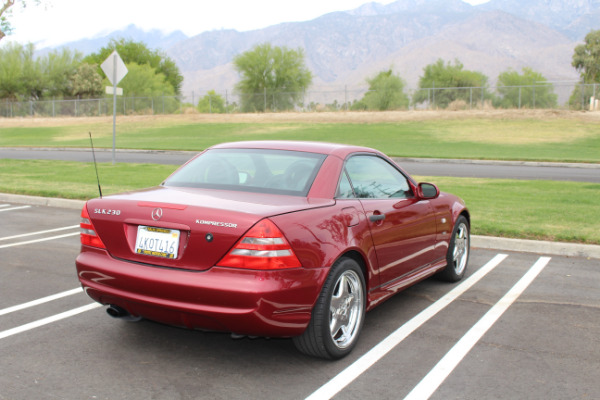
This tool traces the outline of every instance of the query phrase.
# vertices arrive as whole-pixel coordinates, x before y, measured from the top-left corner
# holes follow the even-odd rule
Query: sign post
[[[113,138],[112,161],[113,165],[115,164],[116,156],[116,110],[117,104],[116,99],[117,93],[120,89],[120,94],[122,94],[122,89],[116,87],[117,85],[123,78],[127,74],[128,70],[123,61],[116,50],[100,65],[102,69],[113,86],[114,87],[107,87],[107,93],[113,93]]]

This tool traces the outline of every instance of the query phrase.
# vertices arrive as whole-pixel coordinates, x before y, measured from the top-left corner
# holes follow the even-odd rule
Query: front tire
[[[450,282],[456,282],[462,279],[466,271],[467,266],[470,253],[470,228],[467,219],[461,215],[456,222],[452,234],[446,258],[447,260],[447,265],[445,269],[441,271],[439,276],[443,279]]]
[[[350,258],[342,258],[334,264],[318,298],[312,313],[311,320],[305,332],[300,336],[293,338],[293,342],[299,351],[311,356],[328,359],[339,359],[349,354],[355,346],[361,331],[365,315],[366,299],[365,281],[362,270],[356,261]]]

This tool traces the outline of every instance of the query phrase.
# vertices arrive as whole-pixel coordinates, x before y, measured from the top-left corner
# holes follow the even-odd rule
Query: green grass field
[[[472,213],[473,234],[600,244],[600,185],[587,183],[438,177],[414,177],[422,181],[437,183],[441,189],[462,196]],[[0,192],[77,199],[87,199],[99,196],[93,163],[32,160],[0,160],[0,170],[2,177],[0,184]],[[177,167],[152,164],[100,163],[98,167],[103,193],[105,195],[159,185]]]
[[[474,234],[532,239],[600,244],[600,184],[573,182],[562,182],[538,180],[520,180],[432,177],[419,177],[420,180],[430,180],[439,185],[441,190],[453,193],[463,198],[471,211]]]
[[[395,122],[352,123],[348,122],[312,122],[309,117],[306,122],[277,122],[273,119],[262,122],[232,122],[224,116],[221,122],[195,122],[185,116],[178,118],[122,118],[117,124],[117,147],[129,149],[186,150],[198,151],[217,143],[244,140],[270,140],[274,139],[327,141],[368,146],[381,150],[391,156],[412,157],[577,162],[600,163],[600,118],[594,119],[581,112],[582,118],[567,117],[559,118],[524,118],[478,117],[399,120]],[[3,126],[0,120],[0,147],[22,146],[37,147],[89,147],[88,131],[93,134],[95,147],[112,148],[112,122],[107,119],[88,118],[79,123],[73,118],[65,126],[34,126]]]
[[[600,163],[600,118],[593,113],[567,113],[556,116],[552,113],[528,113],[456,114],[449,112],[438,115],[426,112],[421,114],[402,113],[377,115],[373,121],[368,114],[357,113],[339,121],[326,119],[314,120],[314,116],[307,116],[306,120],[292,121],[283,118],[248,115],[243,122],[235,117],[219,116],[209,121],[187,116],[153,117],[121,117],[117,129],[117,148],[171,150],[201,150],[213,144],[229,141],[282,139],[327,141],[355,144],[376,148],[392,156],[415,157],[577,162]],[[475,234],[600,244],[600,185],[588,183],[433,177],[418,177],[423,181],[430,181],[439,185],[442,190],[457,194],[465,200],[472,213],[473,230]],[[0,192],[79,199],[89,199],[98,195],[93,164],[56,161],[26,161],[1,159],[0,164]],[[64,120],[0,120],[0,147],[89,147],[88,131],[93,133],[95,147],[111,148],[112,144],[112,120],[105,118],[81,118]],[[98,164],[104,195],[159,185],[177,167],[151,164]]]

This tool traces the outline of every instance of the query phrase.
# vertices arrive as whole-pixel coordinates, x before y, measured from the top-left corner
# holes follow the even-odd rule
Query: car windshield
[[[280,150],[258,149],[210,149],[182,167],[164,182],[164,186],[218,189],[262,193],[283,194],[299,196],[306,196],[326,155],[313,153]]]

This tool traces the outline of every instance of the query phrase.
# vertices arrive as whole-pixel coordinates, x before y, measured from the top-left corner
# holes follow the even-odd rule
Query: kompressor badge
[[[220,227],[233,228],[237,228],[237,224],[232,223],[228,222],[214,221],[209,221],[205,220],[197,219],[195,224],[207,225]]]

